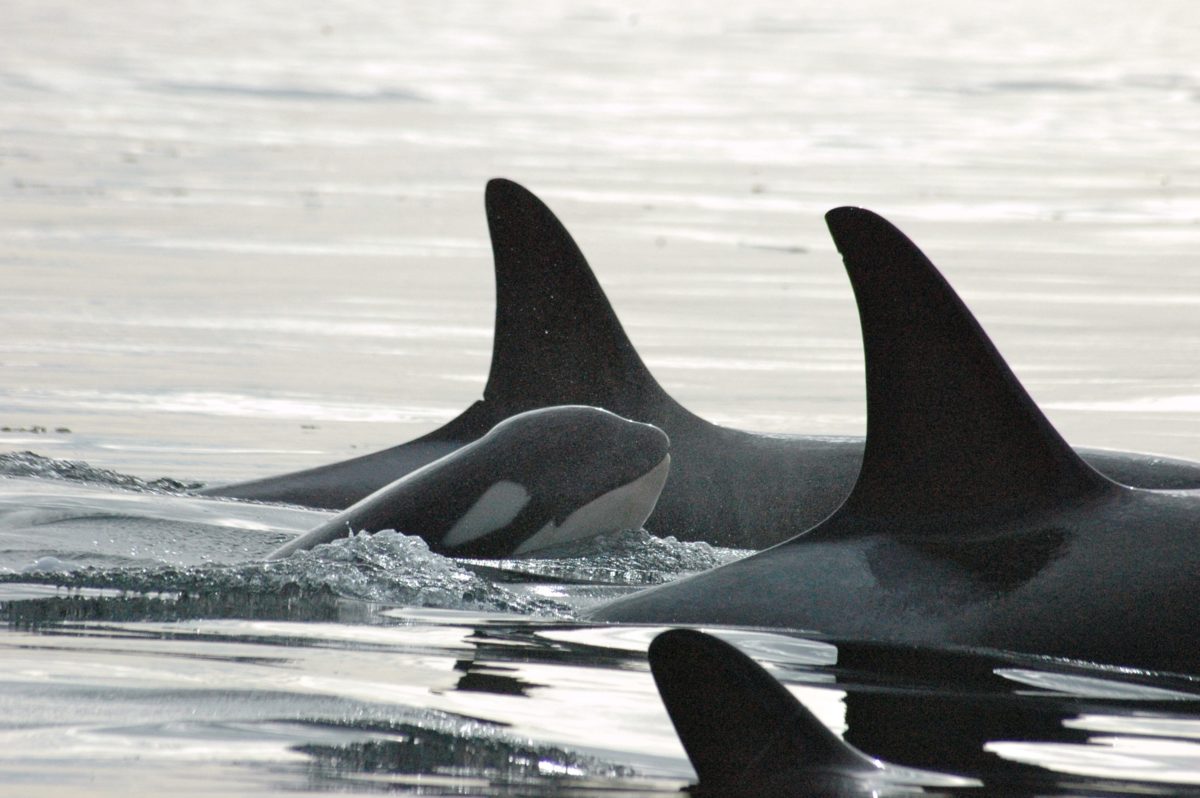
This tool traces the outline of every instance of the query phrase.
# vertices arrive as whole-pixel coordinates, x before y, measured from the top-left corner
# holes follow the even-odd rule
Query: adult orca
[[[669,471],[668,437],[652,425],[630,421],[597,407],[563,406],[528,411],[502,421],[482,437],[376,491],[314,529],[277,549],[267,559],[277,559],[350,534],[390,529],[422,537],[434,552],[450,556],[482,558],[518,555],[604,533],[640,528],[652,511]]]
[[[1156,491],[1124,487],[1101,475],[1070,449],[1027,394],[967,308],[921,251],[896,228],[867,210],[840,207],[826,218],[846,265],[860,310],[867,376],[867,438],[861,471],[849,497],[831,517],[807,532],[770,549],[698,575],[610,602],[591,612],[592,619],[626,622],[740,624],[813,630],[842,638],[994,648],[1143,668],[1200,673],[1200,491]]]
[[[446,425],[416,440],[375,453],[290,474],[212,488],[205,494],[335,509],[344,508],[399,477],[479,437],[504,418],[537,407],[570,404],[601,406],[624,417],[656,425],[672,438],[673,472],[650,523],[652,530],[679,538],[745,548],[762,548],[793,536],[828,516],[846,496],[862,461],[862,438],[757,434],[715,425],[689,412],[660,387],[633,347],[579,248],[558,219],[538,198],[512,181],[494,179],[487,184],[485,203],[494,254],[497,298],[492,362],[483,397]],[[1083,449],[1080,454],[1116,480],[1144,487],[1200,488],[1200,464],[1149,455]]]
[[[651,670],[661,698],[697,776],[699,783],[688,790],[694,796],[791,796],[804,795],[871,796],[921,793],[920,786],[961,787],[979,786],[979,781],[888,765],[870,757],[833,734],[779,682],[753,660],[732,645],[709,634],[689,629],[672,629],[657,636],[650,644],[648,655]]]

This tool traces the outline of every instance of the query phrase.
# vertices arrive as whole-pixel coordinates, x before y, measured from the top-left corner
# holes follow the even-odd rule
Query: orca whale
[[[870,796],[919,793],[921,786],[962,787],[979,786],[979,781],[885,764],[861,752],[832,733],[779,682],[751,658],[726,641],[696,630],[675,628],[659,635],[651,642],[647,656],[657,689],[699,780],[689,791],[694,796],[781,796],[813,795]]]
[[[848,494],[863,455],[863,438],[757,434],[715,425],[689,412],[662,389],[634,349],[579,248],[555,215],[535,195],[509,180],[495,179],[487,184],[485,203],[494,256],[497,298],[492,362],[483,397],[446,425],[410,442],[363,456],[294,473],[206,489],[206,494],[341,510],[399,477],[480,437],[504,418],[537,407],[570,404],[601,406],[624,417],[656,425],[671,437],[673,458],[672,474],[650,522],[652,532],[740,548],[762,548],[794,536],[830,515]],[[1200,488],[1200,463],[1140,454],[1100,450],[1080,450],[1088,461],[1122,483],[1155,488]]]
[[[692,577],[618,599],[591,611],[591,619],[626,622],[734,624],[811,630],[841,638],[991,648],[1150,669],[1200,673],[1200,491],[1158,491],[1124,487],[1096,472],[1064,442],[1012,373],[976,320],[923,253],[891,224],[867,210],[840,207],[826,218],[850,277],[859,308],[866,362],[868,423],[862,468],[849,496],[833,515],[811,530],[770,549]]]
[[[350,534],[388,529],[420,536],[435,553],[457,557],[496,558],[522,554],[605,533],[640,528],[652,511],[667,477],[670,463],[668,436],[651,425],[630,421],[596,407],[560,406],[528,411],[502,421],[482,437],[414,471],[375,492],[315,528],[275,550],[267,558],[276,560]]]

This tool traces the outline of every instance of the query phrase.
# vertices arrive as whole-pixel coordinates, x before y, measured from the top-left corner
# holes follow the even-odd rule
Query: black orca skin
[[[730,788],[749,795],[778,780],[797,786],[784,773],[796,778],[798,774],[872,778],[882,770],[878,763],[841,741],[773,677],[730,643],[697,630],[675,629],[659,634],[651,643],[647,654],[657,688],[704,793],[725,794]]]
[[[811,630],[844,639],[994,648],[1147,669],[1200,673],[1200,491],[1157,491],[1124,487],[1099,474],[1069,448],[1028,396],[964,304],[919,249],[887,221],[867,210],[841,207],[826,217],[850,276],[860,310],[867,373],[868,427],[863,467],[849,497],[831,517],[804,534],[742,560],[608,603],[590,613],[593,619],[624,622],[734,624]]]
[[[670,462],[668,437],[652,425],[630,421],[597,407],[558,406],[533,410],[505,419],[482,437],[376,491],[314,529],[277,549],[267,559],[277,559],[350,534],[389,529],[423,538],[433,552],[445,555],[478,558],[508,557],[601,534],[640,528],[652,511],[667,476]]]
[[[893,794],[921,794],[920,784],[976,786],[977,782],[904,768],[900,770],[871,758],[833,734],[775,678],[735,646],[712,635],[692,629],[674,629],[661,633],[651,643],[648,654],[651,670],[661,698],[699,780],[689,791],[693,796],[848,796],[871,798]]]
[[[341,510],[401,476],[483,435],[503,418],[537,407],[578,404],[602,407],[627,418],[652,424],[667,432],[672,444],[672,473],[649,524],[650,531],[740,548],[761,548],[785,540],[821,521],[837,508],[849,492],[862,459],[863,439],[846,437],[764,435],[718,426],[690,413],[662,389],[634,349],[579,248],[553,213],[534,195],[514,182],[498,178],[487,183],[485,202],[495,261],[497,301],[492,363],[483,398],[446,425],[414,441],[357,458],[284,475],[207,489],[205,494]],[[1200,488],[1200,463],[1140,454],[1099,450],[1079,450],[1087,460],[1121,483],[1160,488]]]

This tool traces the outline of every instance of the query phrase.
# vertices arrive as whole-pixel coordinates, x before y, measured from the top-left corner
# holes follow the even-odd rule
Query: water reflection
[[[164,740],[145,764],[210,760],[273,763],[309,789],[402,789],[493,795],[670,794],[692,777],[647,671],[645,649],[664,626],[589,626],[572,621],[572,608],[743,554],[634,533],[534,560],[467,563],[436,557],[414,539],[389,533],[346,540],[280,564],[255,561],[252,542],[307,520],[299,510],[202,502],[175,484],[139,481],[86,486],[103,472],[17,456],[8,466],[59,477],[59,481],[12,479],[4,501],[9,544],[70,556],[54,535],[68,527],[108,533],[129,551],[171,539],[172,557],[208,556],[206,546],[236,533],[248,559],[234,565],[81,567],[67,574],[0,574],[0,650],[7,668],[0,676],[0,699],[26,726],[0,734],[9,759],[34,760],[55,734],[67,755],[106,768],[156,734]],[[983,780],[985,791],[1048,793],[1178,791],[1200,783],[1200,681],[1194,678],[992,652],[832,640],[796,632],[709,628],[759,661],[826,725],[856,747],[897,767]],[[75,717],[70,735],[59,733],[63,716]],[[960,780],[935,785],[971,794]]]
[[[214,727],[172,726],[175,738],[216,738],[216,751],[228,751],[233,737],[248,734],[268,761],[272,750],[302,753],[313,784],[382,785],[440,784],[448,790],[541,795],[570,788],[670,792],[690,776],[646,671],[644,649],[662,627],[604,627],[448,610],[389,610],[334,597],[242,593],[223,596],[120,594],[101,590],[49,597],[13,588],[1,608],[9,630],[0,634],[8,668],[0,689],[17,712],[31,697],[21,675],[36,667],[46,696],[76,691],[75,703],[101,700],[106,708],[105,733],[134,742],[146,658],[166,657],[176,664],[153,669],[153,682],[166,700],[164,722],[184,721],[196,701],[209,701],[219,723],[235,719],[204,693],[216,681],[246,695],[272,695],[272,721],[289,723],[286,748],[271,748],[266,727],[243,727],[237,734]],[[825,723],[868,754],[897,765],[982,779],[988,787],[1046,792],[1139,791],[1150,784],[1200,785],[1200,717],[1191,680],[1164,675],[1117,673],[1039,658],[821,640],[786,634],[716,629],[716,633],[753,653]],[[18,752],[41,735],[9,739]],[[187,675],[198,667],[206,672],[197,682]],[[331,729],[354,734],[330,738]]]

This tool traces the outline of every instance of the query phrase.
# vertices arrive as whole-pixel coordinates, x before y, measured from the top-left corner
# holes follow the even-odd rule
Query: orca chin
[[[274,560],[356,532],[375,532],[387,529],[420,536],[438,554],[478,558],[508,557],[625,529],[640,528],[652,512],[669,472],[668,437],[656,428],[594,407],[564,406],[528,411],[503,421],[483,437],[393,482],[267,556]]]
[[[518,556],[545,549],[564,545],[599,535],[641,529],[652,513],[669,475],[671,459],[668,454],[657,465],[637,479],[608,491],[570,513],[560,525],[552,520],[518,545],[512,553]]]
[[[1140,668],[1200,673],[1200,606],[1193,600],[1200,585],[1200,491],[1155,491],[1125,487],[1098,473],[1064,442],[1018,381],[968,309],[923,253],[885,219],[860,208],[839,208],[826,217],[851,279],[861,316],[867,379],[867,438],[861,471],[848,498],[826,521],[781,545],[701,574],[613,601],[588,613],[593,620],[660,623],[738,624],[812,630],[840,638],[993,648]]]
[[[496,287],[496,312],[491,367],[482,398],[444,426],[410,442],[361,457],[280,476],[207,489],[205,494],[341,510],[397,479],[481,437],[503,419],[533,408],[573,404],[603,407],[622,416],[655,425],[672,437],[673,473],[660,498],[650,530],[680,538],[742,548],[762,548],[792,537],[830,515],[846,497],[863,460],[862,438],[761,435],[711,424],[688,411],[664,391],[639,357],[577,244],[548,207],[526,189],[509,180],[495,179],[487,184],[485,203],[494,256]],[[1155,488],[1200,488],[1200,463],[1126,452],[1079,450],[1089,463],[1123,484]]]

